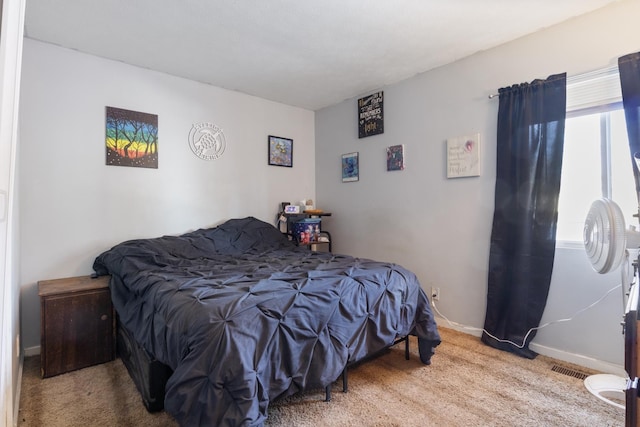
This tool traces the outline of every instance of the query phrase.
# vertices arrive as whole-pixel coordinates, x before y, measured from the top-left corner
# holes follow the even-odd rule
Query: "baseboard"
[[[41,351],[40,346],[32,346],[34,347],[25,348],[24,351],[24,357],[36,356],[40,354]]]
[[[625,377],[627,376],[623,366],[603,361],[579,354],[571,353],[553,348],[534,343],[531,343],[529,348],[539,354],[559,360],[602,372]],[[458,324],[451,322],[439,316],[436,316],[437,325],[478,337],[482,335],[482,329]]]
[[[435,316],[436,323],[439,327],[443,327],[465,333],[474,336],[479,337],[481,336],[482,330],[479,328],[467,326],[456,323],[450,322],[446,319],[439,316]]]
[[[529,344],[530,349],[542,355],[595,370],[604,373],[613,374],[618,376],[627,377],[627,373],[622,366],[592,358],[587,356],[568,352],[549,347],[534,343]]]

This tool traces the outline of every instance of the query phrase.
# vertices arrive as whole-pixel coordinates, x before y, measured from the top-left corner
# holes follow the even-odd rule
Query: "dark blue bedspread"
[[[397,338],[410,334],[418,335],[422,361],[427,364],[440,339],[428,300],[415,275],[399,265],[326,253],[319,253],[296,247],[272,225],[253,218],[231,220],[215,228],[200,230],[180,236],[135,240],[122,243],[97,257],[93,266],[97,274],[112,274],[110,286],[114,305],[122,323],[154,357],[174,369],[166,388],[165,408],[183,426],[260,426],[265,421],[270,400],[306,389],[324,387],[337,379],[347,363],[355,362],[392,344]]]

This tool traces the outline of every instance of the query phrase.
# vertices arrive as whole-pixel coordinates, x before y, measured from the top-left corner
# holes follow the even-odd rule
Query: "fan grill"
[[[626,239],[624,217],[621,210],[618,205],[609,199],[600,199],[593,202],[586,218],[583,233],[584,244],[587,255],[594,269],[599,273],[606,273],[618,267],[624,257],[624,253],[627,244]]]

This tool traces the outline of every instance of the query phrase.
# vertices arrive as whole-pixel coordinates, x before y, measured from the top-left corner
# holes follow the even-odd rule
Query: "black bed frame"
[[[117,320],[117,355],[121,358],[131,377],[141,395],[144,405],[149,412],[157,412],[163,410],[166,384],[173,371],[166,365],[157,360],[136,341],[131,333]],[[378,356],[383,350],[359,361],[347,364],[342,373],[343,392],[348,392],[348,377],[347,373],[349,368]],[[395,341],[390,347],[404,341],[405,345],[405,359],[410,360],[409,340],[407,335]],[[325,402],[331,401],[331,383],[325,387]]]
[[[343,391],[345,394],[348,390],[348,377],[347,373],[349,368],[357,365],[373,358],[377,357],[381,353],[391,347],[403,341],[405,342],[405,359],[409,361],[410,357],[409,337],[405,336],[399,339],[398,339],[390,346],[376,353],[356,362],[348,363],[341,374],[343,386]],[[331,399],[331,389],[332,385],[330,384],[325,387],[325,401],[329,402]]]
[[[168,379],[173,372],[168,366],[158,361],[148,352],[134,340],[132,335],[118,320],[117,325],[117,354],[122,360],[142,397],[143,403],[149,412],[157,412],[164,409],[165,387]]]

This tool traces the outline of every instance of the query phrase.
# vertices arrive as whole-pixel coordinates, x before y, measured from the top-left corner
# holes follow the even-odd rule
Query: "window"
[[[621,101],[617,68],[599,72],[598,77],[584,75],[575,81],[568,80],[567,91],[567,118],[565,126],[565,136],[562,173],[558,212],[557,240],[561,242],[578,242],[582,245],[584,220],[593,201],[603,197],[611,198],[621,207],[627,226],[632,225],[638,226],[638,219],[633,217],[638,211],[631,158],[629,151],[624,112]],[[603,80],[609,87],[602,90]]]

